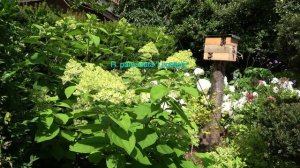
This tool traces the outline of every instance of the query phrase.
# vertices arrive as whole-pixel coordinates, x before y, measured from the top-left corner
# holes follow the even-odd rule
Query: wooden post
[[[212,72],[211,79],[212,86],[210,96],[210,102],[212,102],[214,106],[214,108],[213,113],[211,117],[211,121],[203,128],[201,138],[201,146],[203,147],[204,151],[206,151],[210,148],[215,146],[218,145],[221,139],[221,135],[222,129],[220,126],[221,114],[221,109],[223,97],[224,86],[225,66],[225,62],[223,61],[215,61],[213,64],[213,68]]]
[[[213,61],[213,68],[211,76],[211,81],[212,85],[210,95],[210,101],[214,106],[213,113],[211,117],[211,121],[201,130],[202,132],[200,136],[200,145],[204,151],[210,150],[210,148],[219,144],[221,139],[221,134],[223,131],[220,125],[221,117],[221,112],[223,96],[224,87],[225,67],[225,62],[236,62],[237,58],[237,52],[238,42],[240,39],[239,37],[231,34],[227,35],[210,35],[205,37],[205,41],[204,54],[203,59],[206,60]]]

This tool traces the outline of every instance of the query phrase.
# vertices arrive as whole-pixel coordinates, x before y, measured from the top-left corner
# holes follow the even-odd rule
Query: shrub
[[[260,118],[260,124],[262,128],[261,134],[268,143],[268,149],[271,154],[279,158],[299,162],[300,152],[300,103],[296,103],[286,104],[286,103],[273,108],[265,109],[265,111]]]
[[[246,163],[244,162],[242,158],[239,157],[239,153],[237,149],[237,147],[231,146],[226,146],[224,147],[219,147],[214,151],[206,153],[195,153],[194,155],[202,160],[202,166],[206,168],[241,168],[246,167]]]

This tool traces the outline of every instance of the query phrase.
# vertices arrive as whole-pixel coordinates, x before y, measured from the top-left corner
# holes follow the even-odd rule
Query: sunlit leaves
[[[74,92],[76,90],[76,86],[70,86],[65,89],[65,94],[68,99]]]
[[[130,133],[128,134],[124,131],[122,129],[115,127],[109,128],[107,134],[110,140],[111,144],[114,144],[123,149],[130,155],[134,148],[135,147],[136,139],[134,135]]]
[[[70,146],[70,151],[81,153],[91,153],[101,149],[105,145],[105,141],[106,141],[104,137],[98,136],[95,136],[91,137],[80,140],[73,145]]]
[[[54,124],[48,129],[46,129],[42,127],[39,127],[36,133],[35,137],[35,141],[39,143],[45,141],[50,140],[57,136],[59,134],[60,128],[55,124]]]
[[[163,97],[168,94],[169,90],[166,86],[160,84],[158,85],[153,86],[150,92],[150,96],[152,101],[155,101]]]

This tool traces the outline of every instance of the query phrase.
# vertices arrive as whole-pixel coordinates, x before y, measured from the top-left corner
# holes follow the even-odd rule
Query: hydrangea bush
[[[51,146],[46,145],[55,141],[62,154],[56,159],[61,159],[67,156],[71,159],[76,155],[82,154],[92,163],[96,165],[103,165],[103,159],[108,167],[125,164],[126,161],[129,166],[148,165],[163,167],[169,166],[182,167],[195,167],[195,163],[187,160],[183,157],[190,149],[199,144],[199,129],[208,122],[211,111],[208,100],[207,93],[211,85],[204,75],[204,69],[195,68],[195,61],[189,51],[180,51],[183,55],[174,54],[165,60],[171,60],[176,57],[176,61],[187,61],[192,65],[187,69],[174,69],[152,70],[133,68],[109,71],[96,64],[70,59],[66,65],[61,80],[61,86],[64,90],[64,94],[56,94],[47,88],[42,99],[40,108],[36,108],[36,112],[39,116],[36,121],[38,128],[35,138],[36,142],[44,144],[48,147],[49,152],[56,156],[57,151],[53,151]],[[37,85],[36,92],[41,88]],[[143,46],[140,52],[145,51]]]

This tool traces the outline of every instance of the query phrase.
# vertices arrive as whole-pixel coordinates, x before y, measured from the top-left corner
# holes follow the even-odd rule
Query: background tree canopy
[[[177,40],[177,48],[184,49],[190,48],[200,61],[202,57],[203,45],[204,36],[214,34],[235,34],[241,37],[240,46],[239,50],[244,56],[244,60],[240,62],[240,67],[251,66],[262,66],[275,69],[282,69],[283,67],[291,69],[297,68],[299,61],[299,18],[300,2],[295,0],[269,0],[267,1],[253,0],[174,0],[170,1],[166,0],[123,0],[118,7],[117,13],[126,18],[131,22],[137,25],[158,25],[166,27],[169,32],[174,35]],[[286,64],[281,64],[278,59],[282,60]]]

